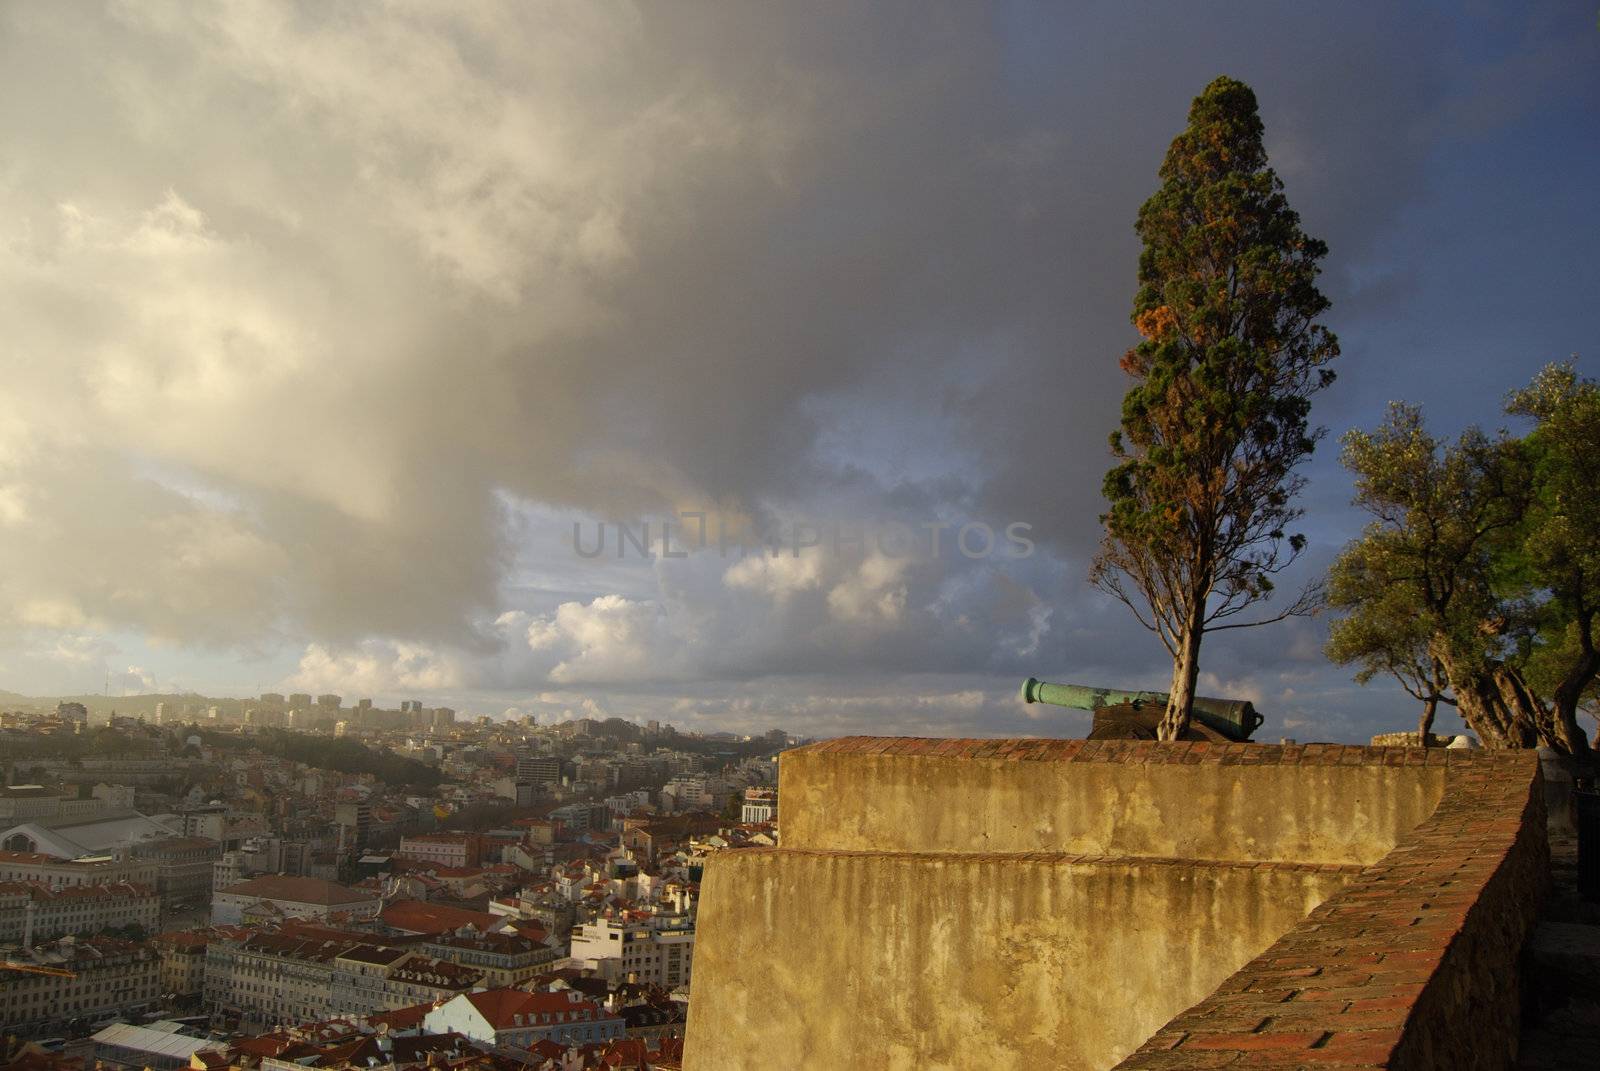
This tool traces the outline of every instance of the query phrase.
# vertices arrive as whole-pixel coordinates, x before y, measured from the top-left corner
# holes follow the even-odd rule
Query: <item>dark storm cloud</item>
[[[1121,382],[1136,247],[1131,222],[1194,92],[1223,71],[1254,84],[1290,200],[1332,248],[1326,279],[1351,381],[1407,384],[1381,334],[1429,285],[1426,260],[1393,240],[1454,175],[1438,172],[1440,144],[1487,137],[1593,85],[1569,19],[1375,8],[1136,6],[475,5],[455,12],[427,3],[348,9],[334,19],[322,4],[12,6],[0,34],[0,312],[17,419],[0,436],[0,521],[28,534],[5,542],[0,595],[19,627],[93,632],[121,627],[196,648],[309,643],[302,679],[419,688],[635,687],[674,680],[682,690],[778,674],[786,681],[937,672],[1010,675],[1040,660],[1147,678],[1160,652],[1081,584]],[[1002,567],[949,558],[899,569],[845,556],[775,576],[705,562],[624,573],[574,569],[558,518],[636,519],[688,508],[765,520],[799,514],[1031,522],[1040,558]],[[1339,386],[1323,411],[1357,420],[1370,388]],[[1218,661],[1282,655],[1281,641],[1219,646]],[[1342,496],[1317,486],[1318,511]]]

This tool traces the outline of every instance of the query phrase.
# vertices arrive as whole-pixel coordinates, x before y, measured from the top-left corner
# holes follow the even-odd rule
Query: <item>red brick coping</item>
[[[1499,753],[1464,750],[1374,747],[1334,744],[1274,745],[1239,743],[1129,741],[1039,738],[1004,739],[885,737],[839,737],[792,750],[818,753],[933,757],[980,760],[1075,762],[1101,762],[1121,764],[1297,765],[1356,765],[1433,766],[1480,761]]]
[[[1163,764],[1445,766],[1445,793],[1432,815],[1408,834],[1387,854],[1201,1001],[1156,1032],[1117,1071],[1290,1068],[1501,1069],[1514,1065],[1520,1018],[1519,955],[1550,878],[1541,779],[1536,753],[1327,745],[1273,745],[1031,739],[944,739],[849,737],[807,746],[816,752],[944,757],[980,760]]]

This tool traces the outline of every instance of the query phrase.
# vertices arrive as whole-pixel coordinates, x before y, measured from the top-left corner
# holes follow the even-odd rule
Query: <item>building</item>
[[[337,1015],[369,1014],[448,999],[482,985],[483,973],[419,954],[413,950],[381,944],[378,939],[317,928],[286,928],[280,932],[258,931],[211,940],[206,949],[205,1001],[211,1011],[243,1016],[264,1023],[294,1023],[327,1019]]]
[[[711,808],[717,805],[717,797],[703,777],[675,777],[667,782],[660,791],[660,800],[663,807],[675,812]]]
[[[432,728],[436,730],[447,730],[454,727],[456,712],[452,708],[440,707],[433,710],[431,720]]]
[[[358,850],[365,847],[371,834],[373,824],[372,811],[370,803],[346,801],[335,803],[334,821],[338,829],[338,846],[341,853]]]
[[[746,788],[741,814],[741,821],[746,824],[769,823],[776,819],[777,811],[777,793],[775,789],[765,788]]]
[[[131,1071],[176,1071],[189,1067],[194,1053],[215,1045],[213,1041],[188,1035],[173,1029],[161,1029],[118,1023],[101,1030],[93,1035],[93,1052],[97,1069],[125,1068]]]
[[[211,892],[211,867],[220,854],[220,844],[208,838],[182,836],[183,820],[177,815],[148,816],[132,811],[109,811],[99,814],[36,819],[0,830],[0,854],[45,855],[64,861],[136,859],[154,866],[153,882],[161,896],[164,911],[205,904]],[[146,877],[118,876],[120,880],[146,881]]]
[[[227,806],[221,803],[212,803],[200,806],[181,808],[180,815],[183,835],[192,837],[199,836],[219,842],[224,841],[227,821]]]
[[[91,801],[95,808],[89,813],[61,813],[36,817],[0,830],[0,849],[7,851],[44,853],[63,859],[73,859],[110,854],[120,849],[134,850],[144,844],[181,835],[181,825],[173,814],[150,817],[131,811],[99,812],[100,801]]]
[[[202,907],[210,902],[212,891],[211,879],[214,865],[221,855],[221,845],[208,837],[173,837],[155,841],[136,849],[136,854],[156,866],[155,884],[160,894],[163,911],[169,912]]]
[[[519,755],[517,759],[515,780],[522,783],[533,784],[555,784],[561,781],[561,763],[559,759],[551,756],[527,755]]]
[[[151,944],[101,937],[79,940],[62,940],[9,955],[12,961],[43,968],[47,973],[14,970],[0,971],[0,1031],[41,1036],[76,1020],[89,1022],[112,1015],[121,1016],[150,1009],[159,995],[159,957]]]
[[[338,913],[366,917],[376,915],[381,906],[378,894],[351,889],[319,878],[273,875],[254,878],[219,890],[213,895],[212,920],[214,924],[239,924],[246,910],[267,904],[282,917],[324,919]]]
[[[34,784],[22,785],[0,785],[0,822],[8,823],[32,819],[55,818],[74,818],[97,814],[106,808],[105,801],[98,797],[81,798],[76,795],[65,796],[58,790]]]
[[[603,917],[573,928],[571,938],[571,958],[575,965],[593,969],[612,983],[627,981],[658,985],[671,989],[690,982],[695,934],[693,928],[657,928],[644,921],[626,921]]]
[[[697,814],[684,814],[670,817],[656,817],[624,818],[621,845],[633,851],[638,859],[646,863],[652,863],[658,858],[688,843],[691,838],[716,833],[725,823],[715,815]]]
[[[117,856],[69,860],[34,852],[0,851],[0,882],[37,882],[53,888],[123,881],[154,885],[158,871],[156,864],[146,860],[135,860],[122,853]]]
[[[438,833],[403,837],[395,856],[441,866],[461,868],[480,865],[482,838],[473,834]]]
[[[551,963],[559,957],[556,950],[544,944],[515,934],[466,932],[438,934],[419,946],[421,951],[437,959],[482,971],[485,985],[491,988],[517,986],[548,970]]]
[[[542,1039],[569,1046],[609,1040],[623,1035],[623,1020],[607,1013],[602,1006],[574,990],[533,993],[517,989],[493,989],[485,991],[463,994],[431,1010],[423,1020],[423,1030],[432,1034],[457,1033],[484,1043],[525,1049]]]
[[[0,943],[17,943],[26,946],[60,936],[97,933],[113,927],[137,926],[148,933],[159,925],[161,907],[159,895],[155,887],[124,882],[68,886],[56,889],[38,882],[0,882]]]
[[[247,876],[243,866],[244,854],[241,850],[224,852],[213,866],[212,883],[213,893],[245,881]]]
[[[160,990],[163,998],[180,1003],[187,1003],[199,1000],[203,994],[205,975],[205,953],[209,941],[222,932],[213,930],[190,930],[159,934],[152,940],[160,957]]]

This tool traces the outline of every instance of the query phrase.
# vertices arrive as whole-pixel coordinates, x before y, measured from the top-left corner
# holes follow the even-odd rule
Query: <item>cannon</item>
[[[1144,708],[1165,708],[1169,698],[1168,693],[1144,691],[1123,691],[1114,689],[1051,683],[1029,677],[1022,686],[1021,697],[1024,703],[1040,702],[1080,710],[1097,711],[1107,707],[1126,706],[1138,711]],[[1230,740],[1242,742],[1249,740],[1252,733],[1265,721],[1249,701],[1194,697],[1191,717]]]

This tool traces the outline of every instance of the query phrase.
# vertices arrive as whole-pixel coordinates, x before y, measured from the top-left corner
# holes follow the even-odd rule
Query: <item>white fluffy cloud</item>
[[[390,695],[419,692],[440,692],[459,688],[467,683],[460,662],[449,655],[419,644],[372,641],[351,649],[335,651],[319,644],[310,645],[301,658],[296,673],[287,680],[292,687],[318,692],[340,689],[368,695]]]

